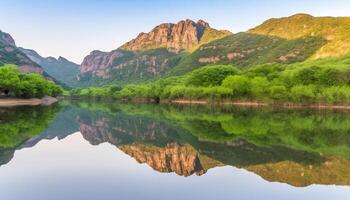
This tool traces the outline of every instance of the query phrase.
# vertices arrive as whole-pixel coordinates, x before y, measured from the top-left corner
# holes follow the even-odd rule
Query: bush
[[[297,85],[291,88],[291,93],[290,93],[293,100],[297,102],[310,102],[314,100],[316,100],[315,87],[314,85],[305,85],[307,86],[301,85]]]
[[[270,87],[270,95],[271,99],[278,100],[283,100],[288,99],[288,95],[286,87],[282,85],[275,85]]]
[[[247,96],[250,90],[250,81],[247,77],[239,75],[235,75],[233,76],[229,76],[224,80],[223,81],[222,86],[228,88],[232,90],[233,97],[243,97]]]
[[[185,82],[189,85],[198,86],[217,86],[221,85],[222,82],[227,76],[232,75],[238,74],[239,72],[238,68],[232,66],[224,65],[213,65],[215,66],[211,66],[203,67],[199,69],[195,70],[187,75],[187,82]]]

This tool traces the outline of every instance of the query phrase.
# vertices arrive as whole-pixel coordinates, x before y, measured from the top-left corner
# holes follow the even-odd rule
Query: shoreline
[[[240,107],[274,107],[278,108],[301,109],[323,109],[346,110],[350,110],[350,104],[337,104],[315,103],[304,103],[306,104],[287,102],[269,102],[247,101],[231,101],[225,100],[221,101],[199,100],[176,99],[174,100],[164,99],[157,102],[153,99],[137,98],[132,99],[114,98],[106,98],[110,100],[115,100],[124,102],[135,103],[149,103],[162,104],[185,105],[203,105],[201,106],[210,105],[217,105],[221,106],[228,105]],[[79,100],[83,99],[84,100],[95,100],[99,101],[99,98],[79,97],[65,97],[65,99]]]
[[[339,109],[350,110],[350,105],[345,105],[337,104],[339,105],[334,104],[334,105],[319,103],[321,104],[307,104],[287,103],[289,102],[281,103],[267,103],[263,102],[245,101],[231,101],[215,102],[211,102],[204,100],[172,100],[170,101],[165,101],[160,103],[164,103],[188,105],[230,105],[242,107],[266,107],[271,106],[271,107],[292,108],[302,108],[323,109]]]
[[[38,105],[48,106],[53,104],[58,101],[58,99],[53,97],[45,97],[41,99],[36,98],[24,99],[12,98],[0,99],[0,107],[8,107],[25,106],[40,106]]]

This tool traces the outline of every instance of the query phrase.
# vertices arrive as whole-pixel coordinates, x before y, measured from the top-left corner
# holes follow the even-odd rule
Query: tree
[[[187,83],[188,85],[199,86],[216,86],[220,85],[225,78],[230,75],[234,75],[239,73],[239,70],[235,67],[227,65],[215,65],[213,66],[208,66],[195,70],[188,75],[187,79]]]
[[[275,85],[270,87],[270,97],[275,100],[283,100],[288,98],[288,95],[286,87],[282,85]]]
[[[232,75],[234,76],[229,76],[223,80],[222,85],[223,86],[232,90],[234,98],[235,97],[242,97],[247,96],[250,90],[250,82],[248,78],[244,76],[240,75]]]
[[[315,86],[313,85],[297,85],[291,88],[291,97],[294,101],[301,102],[309,102],[315,100],[316,97],[315,92]]]
[[[251,93],[255,98],[260,99],[266,98],[266,95],[269,91],[270,82],[264,77],[256,77],[251,80],[251,89],[250,87]]]

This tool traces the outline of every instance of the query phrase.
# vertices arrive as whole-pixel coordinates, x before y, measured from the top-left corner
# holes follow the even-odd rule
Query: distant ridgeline
[[[212,168],[219,166],[233,166],[253,172],[269,181],[286,183],[295,186],[304,187],[312,184],[339,185],[350,185],[350,134],[349,112],[298,110],[258,109],[226,107],[181,107],[147,104],[126,104],[103,102],[72,101],[74,102],[61,102],[60,112],[51,123],[47,126],[55,112],[54,108],[42,108],[34,113],[34,117],[27,119],[29,113],[16,110],[0,110],[4,114],[0,116],[0,120],[11,119],[12,123],[0,129],[0,133],[6,131],[18,136],[8,139],[4,134],[0,139],[2,147],[0,159],[8,162],[12,157],[14,151],[13,147],[22,144],[18,148],[30,148],[43,139],[64,138],[78,131],[91,145],[98,145],[102,143],[109,143],[115,146],[141,163],[145,163],[157,171],[166,173],[173,172],[181,176],[202,175]],[[19,126],[14,126],[21,118],[32,123]],[[16,122],[11,116],[17,116],[18,112],[22,113]],[[9,129],[10,125],[19,129]],[[31,128],[30,135],[25,131]],[[35,134],[42,131],[41,135]]]

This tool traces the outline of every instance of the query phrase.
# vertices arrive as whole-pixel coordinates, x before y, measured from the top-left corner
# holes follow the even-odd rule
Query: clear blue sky
[[[350,16],[350,0],[221,0],[130,0],[126,1],[108,0],[30,0],[0,0],[0,29],[11,34],[16,41],[18,46],[34,49],[44,56],[63,56],[78,63],[91,51],[96,49],[107,51],[115,49],[125,42],[137,36],[139,32],[147,32],[156,25],[165,22],[176,22],[182,19],[203,19],[209,22],[212,27],[220,29],[226,29],[233,32],[244,31],[257,25],[269,18],[287,16],[297,13],[307,13],[317,16]]]

